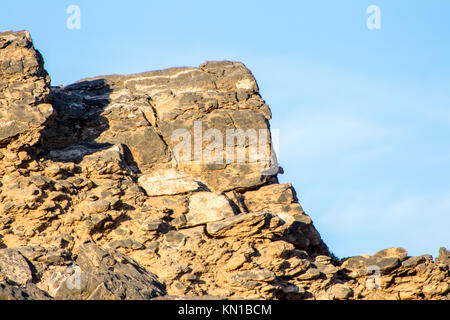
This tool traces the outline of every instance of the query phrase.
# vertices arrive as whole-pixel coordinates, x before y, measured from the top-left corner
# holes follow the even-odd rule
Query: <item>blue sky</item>
[[[338,1],[116,1],[18,1],[3,2],[0,14],[0,30],[29,30],[38,49],[43,53],[53,85],[68,84],[82,78],[103,74],[125,74],[177,66],[196,66],[207,60],[235,60],[244,62],[256,77],[263,97],[273,111],[272,127],[280,130],[280,161],[286,173],[279,178],[283,182],[292,182],[302,205],[333,252],[341,257],[360,254],[371,254],[384,247],[403,246],[413,255],[428,253],[436,255],[440,245],[450,247],[450,54],[450,2],[445,0],[419,1],[342,0]],[[68,5],[78,5],[81,10],[81,30],[69,30],[66,26]],[[368,5],[378,5],[381,11],[381,30],[369,30],[366,26]]]

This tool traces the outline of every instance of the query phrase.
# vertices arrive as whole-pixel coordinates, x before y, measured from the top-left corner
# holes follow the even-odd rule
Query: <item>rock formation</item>
[[[270,110],[261,97],[254,76],[241,62],[207,62],[196,68],[176,68],[123,76],[115,75],[85,79],[64,87],[51,87],[41,56],[34,48],[28,32],[8,32],[0,34],[0,299],[148,299],[164,296],[210,296],[226,298],[308,299],[442,299],[449,297],[449,252],[443,247],[437,260],[429,256],[409,257],[403,248],[385,249],[372,256],[360,256],[339,260],[332,255],[302,207],[291,184],[278,184],[277,174],[281,172],[274,154],[269,130]]]

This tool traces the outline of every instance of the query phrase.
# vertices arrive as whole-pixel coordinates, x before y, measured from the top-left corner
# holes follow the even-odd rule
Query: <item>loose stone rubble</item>
[[[229,61],[207,62],[196,68],[175,68],[123,76],[115,75],[85,79],[65,87],[50,87],[50,79],[43,66],[43,60],[26,31],[14,32],[8,31],[0,34],[0,299],[150,299],[158,297],[198,297],[286,299],[446,299],[450,297],[449,252],[443,247],[435,260],[429,255],[410,257],[403,248],[384,249],[371,256],[360,256],[339,260],[332,255],[318,233],[310,217],[303,211],[291,184],[279,184],[276,176],[280,171],[272,154],[269,161],[261,156],[247,162],[221,162],[181,161],[174,151],[179,145],[173,134],[179,131],[191,137],[195,150],[198,133],[213,129],[228,138],[229,130],[269,130],[270,110],[260,95],[253,75],[242,63]],[[236,144],[236,154],[250,152],[251,144]],[[259,144],[271,152],[271,141],[269,136]],[[226,152],[224,143],[215,155]]]

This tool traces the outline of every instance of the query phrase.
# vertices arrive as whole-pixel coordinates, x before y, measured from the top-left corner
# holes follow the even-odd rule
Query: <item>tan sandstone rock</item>
[[[223,195],[210,192],[198,192],[192,194],[189,199],[189,211],[186,215],[187,225],[193,226],[210,222],[222,220],[228,217],[234,216],[233,210],[227,198]]]
[[[191,176],[181,171],[178,171],[174,169],[163,169],[159,170],[155,170],[154,172],[140,176],[138,180],[139,183],[146,192],[148,196],[154,196],[169,195],[182,194],[193,191],[198,190],[200,186],[197,182],[193,180]]]
[[[339,259],[331,254],[309,216],[303,211],[292,184],[279,184],[277,174],[281,172],[273,153],[269,127],[271,112],[259,93],[258,86],[251,72],[241,62],[209,61],[197,67],[181,67],[129,75],[102,76],[81,80],[65,87],[50,87],[41,56],[34,48],[28,32],[0,32],[0,299],[132,299],[216,297],[228,299],[444,299],[449,297],[449,253],[442,247],[437,260],[428,255],[410,258],[404,248],[389,248],[373,254]],[[262,150],[255,153],[255,139]]]

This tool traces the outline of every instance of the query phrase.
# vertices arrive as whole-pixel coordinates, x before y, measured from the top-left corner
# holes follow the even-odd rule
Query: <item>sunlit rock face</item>
[[[52,106],[47,103],[50,90],[49,85],[50,79],[43,67],[43,60],[39,52],[35,50],[30,35],[26,30],[21,32],[6,32],[0,33],[0,146],[16,151],[21,148],[34,144],[39,138],[44,124],[53,112]]]
[[[178,296],[210,296],[223,298],[314,299],[441,299],[449,295],[448,251],[442,247],[440,257],[434,261],[430,256],[408,257],[406,250],[399,248],[382,250],[374,255],[353,257],[340,261],[331,254],[314,226],[311,218],[303,211],[292,184],[278,184],[277,175],[281,170],[276,161],[269,124],[270,110],[260,95],[253,75],[242,63],[226,61],[204,63],[197,68],[185,67],[127,75],[102,76],[83,80],[64,87],[51,87],[41,56],[34,48],[29,33],[24,32],[0,32],[0,299],[148,299]]]

